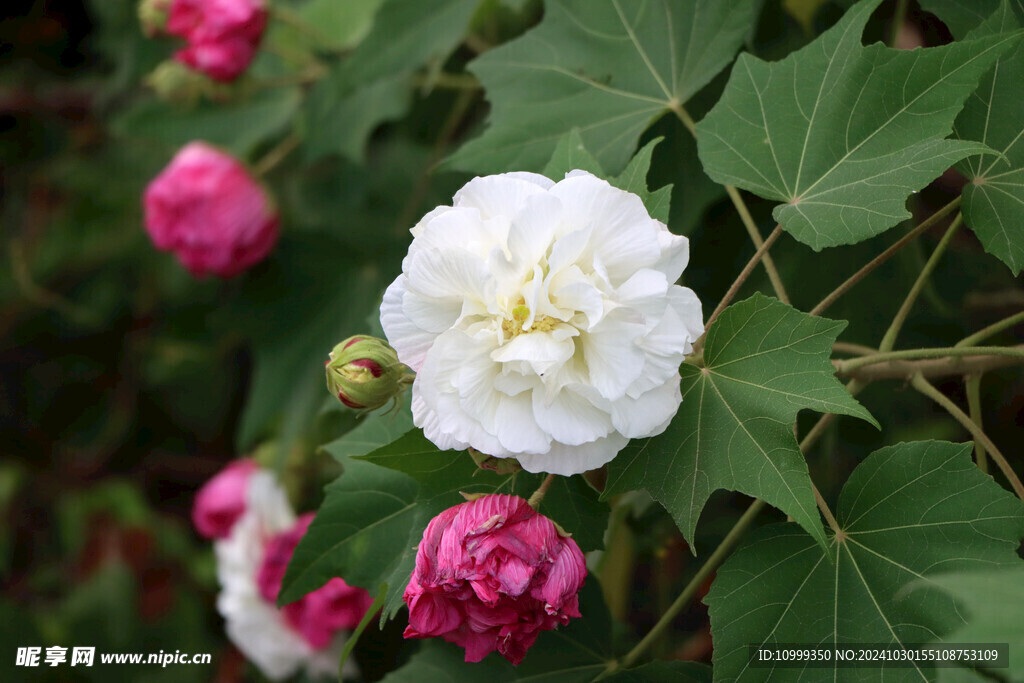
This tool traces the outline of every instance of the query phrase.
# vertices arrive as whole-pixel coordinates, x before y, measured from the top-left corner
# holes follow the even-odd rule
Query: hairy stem
[[[896,47],[897,40],[900,29],[905,22],[909,2],[906,0],[897,0],[893,15],[889,29],[889,35],[887,43],[891,47]]]
[[[843,342],[835,342],[832,348],[833,352],[861,356],[867,356],[879,353],[878,350],[868,346],[858,344]]]
[[[378,615],[386,597],[386,586],[382,586],[374,600],[355,629],[349,636],[341,653],[338,668],[338,681],[343,681],[344,679],[342,674],[346,661],[357,643],[361,635],[371,621]]]
[[[842,374],[848,375],[862,367],[897,360],[907,360],[933,358],[953,358],[975,356],[1008,356],[1024,358],[1024,345],[1012,347],[949,347],[914,349],[897,351],[879,352],[850,359],[834,361],[837,371]]]
[[[555,474],[548,474],[534,493],[530,497],[527,502],[534,510],[538,510],[548,490],[552,484],[556,476]]]
[[[1001,368],[1024,365],[1024,356],[1000,354],[959,357],[944,357],[912,361],[902,360],[892,360],[862,367],[852,371],[837,370],[838,374],[867,382],[888,379],[896,379],[907,380],[915,374],[920,374],[925,377],[961,376],[982,373]],[[845,361],[833,360],[833,364],[837,365]]]
[[[916,280],[885,334],[879,346],[881,352],[891,351],[895,344],[896,339],[910,311],[929,278],[962,222],[962,214],[958,214],[938,244]]]
[[[940,405],[983,445],[1006,477],[1014,491],[1020,499],[1024,501],[1024,485],[1004,456],[979,426],[954,403],[931,384],[920,374],[915,374],[911,380],[911,386]]]
[[[983,426],[980,399],[980,385],[982,377],[981,373],[967,375],[964,379],[970,418],[978,428],[983,430]],[[987,473],[988,471],[986,452],[984,444],[976,438],[974,440],[976,459],[976,463],[981,471]]]
[[[933,227],[950,213],[958,208],[962,198],[958,196],[941,208],[895,243],[847,279],[829,294],[810,311],[810,315],[820,315],[845,293],[916,238]]]
[[[967,347],[972,346],[984,340],[1016,325],[1024,322],[1024,310],[988,326],[956,343],[954,347]]]
[[[768,250],[783,233],[781,226],[777,226],[757,250],[734,281],[707,321],[706,328],[712,324],[733,299],[742,285],[753,271],[758,263],[766,256]]]
[[[723,185],[729,197],[737,211],[744,226],[747,230],[756,248],[760,251],[764,242],[759,230],[737,188],[730,185]],[[787,293],[772,259],[768,254],[764,253],[761,259],[777,298],[786,304],[790,303]],[[696,138],[695,123],[681,103],[673,100],[667,104],[691,134]]]
[[[832,530],[837,536],[843,534],[832,512],[816,486],[812,483],[812,489],[816,503],[827,523]]]

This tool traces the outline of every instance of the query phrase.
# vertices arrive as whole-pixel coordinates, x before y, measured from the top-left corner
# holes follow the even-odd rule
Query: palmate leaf
[[[810,316],[772,299],[759,294],[727,308],[707,333],[703,369],[686,363],[681,367],[683,400],[679,411],[664,434],[645,440],[635,440],[609,464],[605,496],[644,488],[670,512],[686,539],[692,541],[699,516],[710,494],[717,489],[730,489],[760,498],[786,512],[824,546],[826,539],[813,497],[811,480],[792,431],[798,411],[805,408],[860,417],[878,425],[866,410],[836,381],[829,359],[832,345],[846,323]]]
[[[485,54],[469,66],[482,82],[492,109],[489,127],[482,136],[464,145],[448,162],[456,168],[482,173],[495,173],[512,169],[538,171],[545,165],[560,138],[574,127],[580,128],[583,141],[607,172],[619,173],[634,150],[641,133],[670,108],[686,102],[731,61],[754,22],[759,2],[752,0],[721,1],[717,0],[548,0],[542,22],[523,36]]]
[[[443,510],[465,501],[461,493],[513,493],[525,497],[535,490],[544,476],[525,473],[502,475],[480,469],[466,453],[439,450],[416,429],[365,456],[354,458],[334,453],[346,471],[327,488],[324,501],[308,531],[296,549],[283,582],[279,600],[283,604],[295,600],[337,575],[376,594],[381,584],[388,584],[382,618],[390,619],[402,605],[402,594],[414,567],[416,548],[429,521]],[[543,504],[542,513],[558,522],[587,551],[601,546],[608,509],[579,477],[558,477]]]
[[[738,59],[722,98],[697,126],[699,155],[709,176],[718,182],[739,186],[763,197],[783,202],[773,212],[774,219],[796,238],[815,249],[863,241],[910,217],[905,200],[961,158],[987,151],[980,143],[945,139],[962,104],[998,56],[1019,42],[1020,35],[1001,35],[911,51],[892,50],[880,44],[862,47],[861,38],[866,22],[881,0],[863,0],[814,42],[777,63],[767,63],[744,53]]]
[[[935,671],[924,669],[839,668],[835,669],[755,668],[748,664],[750,644],[811,643],[827,646],[860,643],[927,643],[963,624],[962,612],[946,592],[943,578],[931,578],[948,572],[1022,567],[1015,551],[1024,533],[1024,505],[972,464],[969,444],[913,442],[877,450],[852,473],[840,496],[836,516],[843,538],[830,537],[833,555],[826,554],[810,535],[791,523],[763,527],[721,567],[706,601],[710,608],[716,680],[933,680]]]
[[[993,68],[982,79],[977,91],[966,103],[956,122],[954,129],[957,137],[981,141],[1000,155],[989,154],[969,158],[956,166],[972,181],[963,190],[962,210],[965,222],[977,235],[986,250],[1004,262],[1017,275],[1024,266],[1024,109],[1019,91],[1024,75],[1024,46],[1018,46],[1002,55]],[[1008,2],[1004,2],[996,13],[968,36],[980,38],[1004,35],[1019,30],[1020,22]]]
[[[1002,3],[1002,0],[918,0],[921,7],[939,17],[946,25],[956,39],[961,39],[971,30],[975,28],[997,11]],[[1009,0],[1010,4],[1019,16],[1024,16],[1024,0]]]

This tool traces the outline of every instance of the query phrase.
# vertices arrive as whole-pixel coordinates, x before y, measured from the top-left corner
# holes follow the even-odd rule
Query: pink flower
[[[183,265],[196,277],[212,273],[222,277],[234,276],[262,260],[272,249],[278,237],[278,215],[262,187],[248,173],[241,163],[227,154],[202,142],[192,142],[182,148],[169,164],[149,185],[144,194],[145,226],[156,248],[174,252]]]
[[[187,39],[188,45],[175,54],[175,59],[219,81],[227,82],[235,79],[246,70],[255,55],[267,23],[267,13],[262,0],[173,0],[166,27],[167,33]]]
[[[428,524],[417,553],[415,568],[403,597],[410,610],[409,624],[404,633],[405,638],[441,637],[466,649],[465,662],[477,662],[495,650],[517,666],[542,630],[550,630],[580,615],[577,595],[587,575],[583,554],[574,540],[561,534],[552,521],[536,512],[523,498],[507,495],[487,495],[444,511]]]
[[[207,482],[196,495],[192,512],[193,524],[201,535],[210,539],[221,539],[228,536],[236,522],[247,509],[247,492],[249,477],[259,468],[250,458],[233,462]]]
[[[289,624],[315,649],[327,647],[331,642],[335,633],[342,629],[354,629],[374,601],[365,589],[349,586],[342,578],[332,578],[328,583],[297,601],[284,606],[281,610]],[[313,518],[314,513],[307,513],[299,518],[292,528],[272,538],[268,541],[256,579],[261,596],[272,604],[276,603],[287,566],[297,545],[306,532]]]

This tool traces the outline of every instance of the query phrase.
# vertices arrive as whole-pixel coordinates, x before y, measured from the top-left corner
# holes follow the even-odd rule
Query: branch
[[[877,354],[875,358],[885,356],[892,360],[881,360],[859,366],[849,366],[854,361],[862,361],[873,357],[868,356],[852,359],[832,361],[837,370],[838,375],[855,379],[865,382],[887,379],[899,379],[906,380],[917,374],[927,377],[942,377],[958,375],[976,374],[1001,368],[1024,365],[1024,345],[1014,347],[962,348],[941,357],[935,357],[918,360],[903,360],[918,352],[940,351],[937,349],[925,349]],[[958,352],[972,350],[980,353],[976,355],[966,355]],[[903,354],[898,358],[892,359],[898,354]],[[988,353],[997,348],[998,352]],[[954,349],[941,349],[947,352]]]
[[[965,386],[969,409],[969,414],[972,421],[977,425],[979,429],[983,429],[980,396],[980,385],[982,374],[978,373],[965,376]],[[976,463],[981,471],[987,473],[988,471],[987,460],[985,446],[977,439],[975,439],[975,445]]]
[[[734,298],[739,289],[762,259],[766,256],[768,250],[781,235],[783,231],[779,224],[757,250],[737,277],[707,321],[705,328],[709,327]]]
[[[990,325],[958,342],[955,347],[967,347],[972,346],[984,340],[1018,324],[1024,322],[1024,311],[1022,311]]]
[[[1020,499],[1024,501],[1024,485],[1004,456],[979,426],[954,403],[932,385],[920,374],[915,374],[911,380],[911,384],[914,388],[940,405],[984,446],[1006,477],[1014,491]]]
[[[931,228],[950,213],[959,207],[962,198],[958,195],[956,198],[941,208],[895,243],[851,276],[823,299],[810,311],[810,315],[820,315],[845,293],[913,240]]]

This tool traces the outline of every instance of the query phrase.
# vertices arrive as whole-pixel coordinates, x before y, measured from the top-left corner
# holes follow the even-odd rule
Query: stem
[[[708,559],[701,567],[672,604],[662,615],[659,620],[636,646],[619,660],[611,662],[608,667],[597,679],[603,678],[618,670],[629,668],[668,627],[687,604],[708,576],[716,570],[726,558],[734,546],[764,506],[764,501],[755,499]]]
[[[756,251],[732,284],[706,323],[706,328],[710,326],[733,299],[742,285],[753,271],[758,263],[766,256],[768,250],[781,235],[783,231],[781,225],[777,225],[775,229]]]
[[[345,664],[361,635],[369,623],[378,614],[386,596],[386,586],[382,586],[376,597],[355,629],[348,638],[341,653],[338,668],[338,681],[340,683],[344,680],[342,673]]]
[[[934,358],[953,358],[971,356],[1008,356],[1024,358],[1024,345],[1013,347],[953,347],[916,349],[875,353],[870,355],[835,362],[838,372],[847,375],[861,367],[898,360]]]
[[[952,239],[962,222],[962,214],[958,213],[928,260],[886,332],[879,346],[881,352],[891,351],[894,345],[899,332],[916,300]]]
[[[988,326],[956,343],[954,347],[965,347],[972,346],[983,340],[995,335],[1020,323],[1024,322],[1024,311],[1022,311]]]
[[[888,379],[896,379],[907,380],[915,374],[920,374],[925,377],[963,376],[971,374],[978,374],[1002,368],[1024,365],[1024,357],[1004,354],[961,357],[946,357],[913,361],[894,360],[864,367],[852,372],[838,371],[838,374],[867,382]],[[835,365],[843,361],[832,361]],[[1024,350],[1024,345],[1017,348]]]
[[[756,248],[760,251],[764,241],[745,203],[736,187],[731,185],[723,185],[751,238]],[[769,255],[764,254],[761,259],[777,298],[786,304],[790,303],[787,293],[772,259]],[[669,107],[677,116],[696,140],[695,123],[681,103],[677,102],[673,99],[667,103]]]
[[[426,74],[416,77],[413,82],[415,86],[422,88],[430,89],[437,88],[455,90],[479,90],[483,87],[476,78],[468,73],[450,73],[441,71],[434,74]]]
[[[970,416],[971,420],[976,424],[979,429],[983,429],[982,417],[980,401],[980,385],[982,374],[978,373],[965,376],[965,384]],[[974,441],[977,466],[981,471],[987,473],[988,469],[985,446],[976,437]]]
[[[926,380],[921,374],[916,374],[911,380],[911,384],[914,388],[940,405],[984,446],[1005,476],[1019,498],[1024,501],[1024,485],[1004,456],[979,426],[955,404]]]
[[[548,474],[536,491],[531,496],[528,501],[528,503],[534,510],[538,510],[542,501],[556,476],[555,474]]]
[[[941,208],[895,243],[859,270],[829,294],[810,311],[810,315],[820,315],[845,293],[913,240],[931,228],[950,213],[959,207],[962,198],[958,195],[956,198]]]
[[[837,537],[843,534],[832,512],[818,489],[812,481],[812,489],[815,499],[817,505],[829,526]]]
[[[867,356],[879,353],[876,349],[863,345],[844,342],[837,342],[833,344],[832,350],[836,353],[844,353],[852,355]]]
[[[300,143],[300,139],[296,133],[290,133],[260,159],[252,165],[252,173],[257,176],[263,176],[279,164],[289,154],[297,148]]]
[[[890,28],[888,43],[889,47],[895,47],[899,31],[905,21],[908,7],[908,0],[897,0]]]

